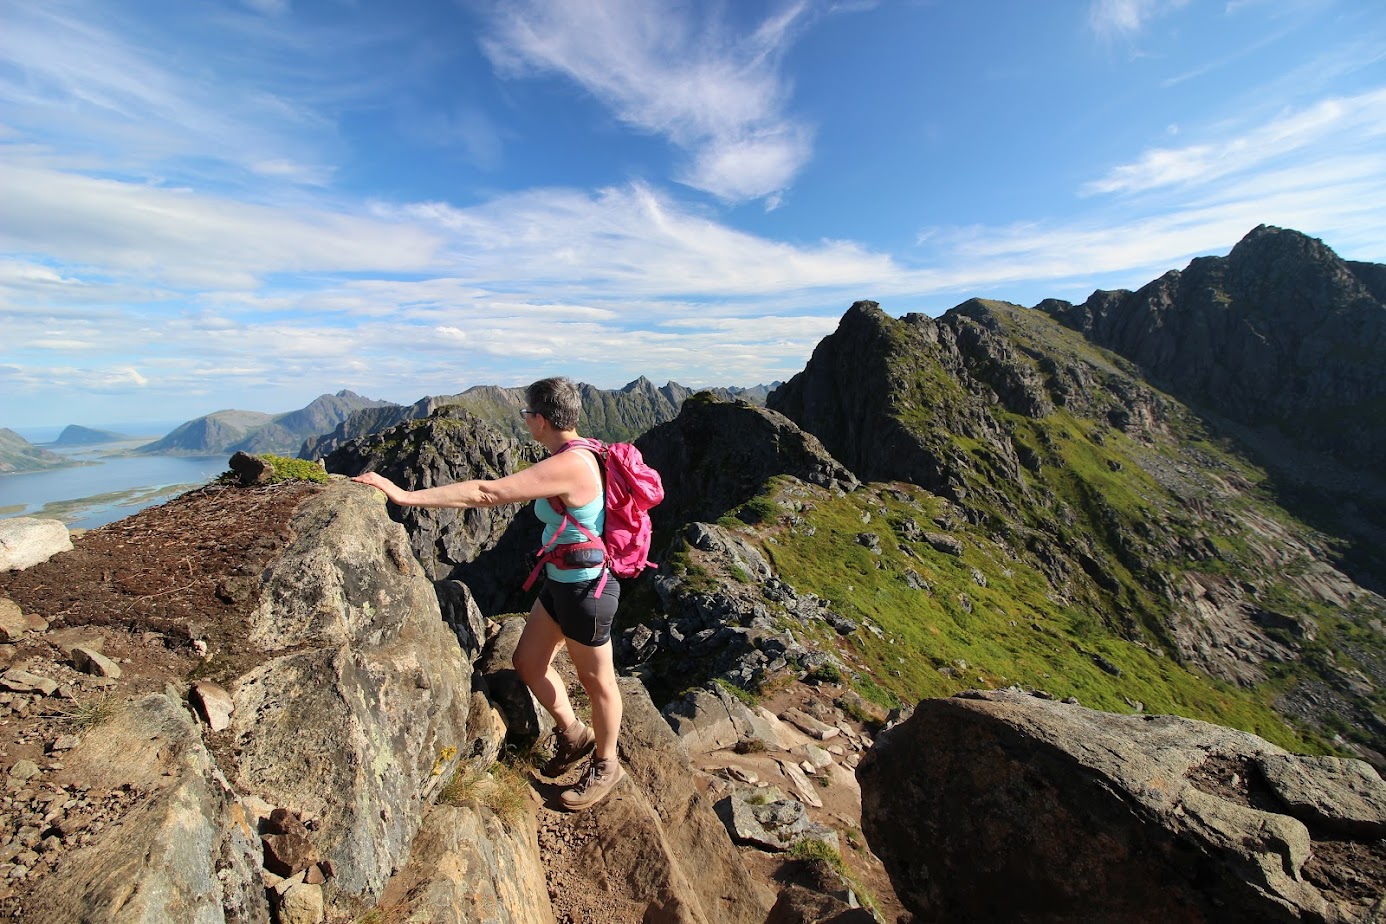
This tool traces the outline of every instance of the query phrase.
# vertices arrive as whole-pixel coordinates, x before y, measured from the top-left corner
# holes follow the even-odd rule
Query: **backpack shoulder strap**
[[[601,483],[604,497],[607,489],[606,458],[608,447],[599,440],[582,437],[563,443],[554,454],[555,455],[574,449],[586,449],[596,456],[594,461]],[[567,507],[560,496],[546,498],[553,509],[591,539],[595,538],[577,521],[567,516]]]

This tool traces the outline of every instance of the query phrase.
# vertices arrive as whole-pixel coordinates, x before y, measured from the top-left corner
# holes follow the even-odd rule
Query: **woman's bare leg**
[[[617,755],[617,743],[623,711],[621,698],[615,675],[612,645],[610,641],[594,648],[568,639],[567,648],[577,672],[578,678],[588,696],[591,706],[593,730],[596,736],[596,757],[614,759]]]
[[[565,640],[561,628],[536,598],[512,659],[516,672],[544,708],[550,713],[559,729],[569,729],[577,719],[568,696],[564,682],[552,665],[554,655]]]

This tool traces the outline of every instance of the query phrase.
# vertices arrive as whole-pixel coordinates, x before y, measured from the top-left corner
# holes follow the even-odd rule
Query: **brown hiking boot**
[[[563,792],[560,797],[564,807],[572,811],[582,810],[603,799],[625,775],[617,759],[604,760],[594,756],[591,760],[578,783]]]
[[[574,736],[556,733],[555,755],[541,769],[542,774],[551,778],[561,776],[595,748],[595,733],[591,728],[578,721],[581,730]]]

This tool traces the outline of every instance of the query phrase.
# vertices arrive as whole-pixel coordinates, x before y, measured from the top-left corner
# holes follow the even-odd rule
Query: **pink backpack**
[[[563,518],[551,541],[540,550],[537,564],[523,586],[528,591],[546,563],[562,568],[592,567],[592,563],[580,561],[582,551],[601,549],[606,566],[594,595],[599,598],[609,572],[620,578],[636,577],[649,565],[652,526],[648,511],[664,499],[662,480],[658,472],[645,463],[639,449],[628,443],[603,444],[594,439],[580,438],[562,445],[558,452],[579,448],[590,450],[599,458],[605,497],[605,523],[602,537],[597,537],[570,515],[559,497],[549,498],[549,503]],[[585,542],[559,545],[555,542],[566,524],[573,524],[586,538]]]

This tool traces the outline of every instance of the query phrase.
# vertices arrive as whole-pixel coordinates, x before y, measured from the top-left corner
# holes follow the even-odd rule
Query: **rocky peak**
[[[677,418],[644,434],[636,443],[649,464],[664,474],[666,500],[651,512],[657,528],[672,527],[695,520],[714,518],[754,497],[771,477],[787,474],[816,485],[849,490],[858,483],[855,476],[830,455],[818,439],[798,427],[784,415],[743,401],[724,401],[705,391],[685,401]]]
[[[1378,409],[1386,394],[1386,382],[1377,371],[1386,365],[1386,305],[1362,279],[1379,280],[1371,264],[1351,267],[1320,241],[1291,230],[1260,226],[1245,237],[1226,257],[1198,257],[1181,273],[1172,271],[1137,291],[1096,292],[1079,307],[1053,299],[1037,306],[1097,343],[1136,362],[1151,382],[1189,403],[1251,426],[1270,426],[1332,454],[1354,467],[1375,472],[1386,466],[1386,424]]]

